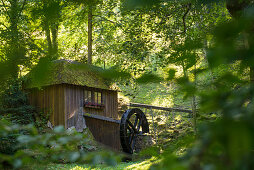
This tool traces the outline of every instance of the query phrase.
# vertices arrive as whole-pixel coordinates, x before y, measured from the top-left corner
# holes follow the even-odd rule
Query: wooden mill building
[[[63,125],[66,129],[76,125],[80,108],[82,108],[84,114],[87,127],[88,127],[97,141],[101,143],[109,146],[116,150],[120,150],[119,120],[118,113],[118,106],[117,91],[112,89],[102,77],[97,73],[101,71],[99,68],[86,65],[75,62],[63,60],[57,60],[51,63],[50,63],[46,71],[46,76],[39,81],[37,77],[32,77],[36,74],[29,73],[29,80],[26,87],[29,93],[29,102],[45,114],[49,113],[50,120],[53,126]]]

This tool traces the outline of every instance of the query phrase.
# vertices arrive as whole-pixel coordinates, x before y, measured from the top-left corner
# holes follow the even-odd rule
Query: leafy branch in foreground
[[[63,163],[74,162],[98,164],[99,163],[105,163],[109,165],[115,165],[120,160],[120,156],[118,156],[113,152],[105,150],[100,150],[93,152],[87,152],[87,148],[90,148],[91,143],[90,139],[86,133],[79,133],[74,130],[65,130],[63,126],[59,126],[55,127],[51,133],[39,134],[37,130],[34,126],[30,125],[23,126],[10,123],[0,119],[0,138],[2,139],[12,133],[19,134],[16,137],[18,149],[16,151],[13,155],[5,154],[1,152],[0,155],[0,168],[19,168],[27,165],[36,164],[42,164],[50,162],[59,162]],[[19,133],[23,132],[23,134]]]

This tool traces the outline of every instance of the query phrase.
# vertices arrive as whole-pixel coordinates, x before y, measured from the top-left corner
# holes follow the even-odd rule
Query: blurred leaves
[[[169,69],[168,71],[168,75],[166,79],[168,81],[173,80],[175,77],[176,70],[174,69]]]
[[[153,0],[123,0],[123,7],[126,9],[130,10],[142,8],[150,8],[154,5],[156,5],[162,2],[161,0],[155,0],[157,1]]]
[[[252,27],[253,20],[249,20],[245,18],[240,18],[237,20],[233,20],[219,26],[214,30],[214,34],[215,40],[212,44],[211,48],[208,49],[208,59],[209,63],[212,67],[216,67],[220,65],[221,64],[229,64],[239,60],[242,60],[246,65],[251,66],[253,65],[254,61],[252,56],[254,51],[252,44],[254,43],[252,33],[250,29],[250,27]]]
[[[141,84],[150,83],[158,83],[162,81],[163,79],[157,75],[152,73],[146,73],[144,74],[140,77],[136,79],[136,82]]]
[[[197,88],[195,84],[195,82],[191,82],[188,78],[189,77],[183,77],[176,79],[178,84],[180,85],[180,89],[179,89],[184,95],[185,100],[186,98],[191,97],[195,94],[196,94],[197,90],[196,88]]]
[[[102,1],[93,4],[97,15],[94,20],[96,49],[93,53],[98,56],[98,64],[103,64],[108,69],[103,69],[83,64],[77,64],[71,69],[86,70],[97,73],[109,81],[123,80],[133,86],[132,93],[136,95],[134,81],[129,81],[131,76],[136,77],[136,82],[140,84],[153,83],[160,83],[164,80],[156,72],[162,68],[169,67],[169,63],[176,65],[183,71],[184,76],[175,80],[180,86],[179,91],[190,97],[197,95],[200,99],[200,110],[197,116],[214,114],[218,116],[213,122],[201,125],[195,142],[190,139],[185,139],[177,144],[190,148],[181,157],[172,153],[173,148],[169,148],[169,152],[162,155],[162,162],[150,168],[193,169],[254,169],[253,150],[254,137],[253,116],[253,86],[249,80],[254,62],[253,14],[252,1],[243,1],[251,3],[249,7],[240,13],[244,15],[233,19],[229,16],[224,2],[205,0],[158,1],[146,0],[123,0],[121,1]],[[24,8],[24,12],[19,10],[22,4],[18,3],[18,9],[8,8],[14,15],[18,10],[22,15],[17,21],[10,17],[5,20],[7,27],[12,24],[22,24],[9,32],[1,27],[1,42],[0,81],[4,82],[9,79],[17,76],[20,70],[19,66],[29,62],[28,56],[37,56],[31,63],[38,64],[32,72],[37,83],[41,84],[47,78],[52,61],[57,56],[50,56],[44,57],[48,48],[42,30],[46,30],[48,21],[51,28],[63,21],[62,28],[59,32],[65,32],[68,37],[79,37],[70,42],[63,33],[59,52],[65,57],[79,55],[81,61],[86,56],[84,43],[87,40],[80,37],[85,37],[86,6],[81,6],[89,2],[77,0],[74,5],[65,1],[46,1],[42,3],[35,1],[24,1],[29,3],[29,8]],[[87,139],[85,135],[65,131],[63,127],[56,127],[52,132],[40,135],[30,126],[22,127],[18,125],[12,125],[3,121],[0,125],[0,137],[4,138],[10,135],[18,140],[20,147],[26,148],[16,152],[12,157],[6,154],[1,153],[0,160],[2,166],[7,162],[10,167],[18,168],[29,159],[33,160],[38,158],[42,162],[46,161],[67,162],[91,162],[95,164],[105,162],[112,165],[116,164],[118,160],[112,152],[103,151],[99,153],[87,153],[77,149],[78,145],[87,145]],[[174,80],[176,76],[176,70],[170,69],[164,77],[168,81]],[[191,3],[191,10],[186,14],[187,3]],[[154,148],[147,152],[156,155],[158,151]],[[201,76],[204,84],[199,86],[198,81]],[[63,3],[70,8],[62,11]],[[19,135],[20,130],[24,130],[28,133]],[[62,16],[68,16],[66,22],[62,20]],[[225,3],[243,2],[234,0]],[[38,49],[33,48],[30,44],[37,45]],[[41,41],[34,41],[37,37]],[[35,6],[34,10],[28,9]],[[30,22],[32,20],[40,24]],[[194,143],[191,147],[188,143]]]
[[[12,132],[19,132],[25,129],[26,135],[19,134],[16,145],[18,145],[20,149],[15,152],[11,157],[15,159],[12,159],[7,155],[1,152],[0,163],[1,161],[0,167],[6,169],[7,165],[14,168],[19,168],[24,166],[24,165],[36,163],[46,163],[50,161],[59,162],[87,162],[96,165],[96,164],[104,162],[109,165],[116,165],[120,159],[120,156],[110,151],[98,151],[89,153],[84,150],[80,149],[83,146],[89,145],[90,139],[84,134],[76,132],[75,130],[66,132],[63,126],[59,126],[55,127],[53,131],[43,134],[38,134],[34,127],[30,125],[25,126],[15,125],[9,125],[11,124],[0,119],[0,138],[3,138],[6,134],[10,134]],[[2,148],[3,143],[0,143]]]

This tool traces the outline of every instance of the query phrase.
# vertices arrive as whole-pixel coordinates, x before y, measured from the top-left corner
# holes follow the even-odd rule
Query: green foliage
[[[148,72],[147,74],[143,74],[141,77],[136,80],[138,84],[139,83],[157,83],[162,81],[162,79],[158,76],[150,73],[150,75]]]
[[[36,128],[30,125],[25,126],[15,125],[6,122],[2,120],[0,122],[0,138],[3,138],[14,132],[26,131],[26,134],[22,134],[17,137],[17,141],[16,145],[20,147],[13,155],[9,155],[5,153],[1,152],[0,163],[1,161],[0,167],[3,168],[11,167],[14,168],[19,168],[25,165],[40,164],[44,164],[50,162],[66,163],[69,162],[92,163],[92,164],[105,163],[109,165],[114,165],[118,162],[120,158],[114,153],[110,151],[105,151],[103,150],[95,152],[90,153],[83,150],[79,148],[86,147],[89,143],[89,139],[86,134],[79,133],[75,131],[65,131],[64,127],[62,126],[55,127],[51,133],[38,134],[38,132]]]
[[[36,113],[35,109],[33,106],[29,105],[26,93],[22,90],[22,85],[20,81],[16,81],[10,85],[9,88],[4,91],[1,97],[1,115],[4,116],[8,116],[13,123],[20,124],[29,124],[34,122],[34,117],[35,119]]]
[[[170,81],[174,79],[175,77],[176,70],[175,69],[172,69],[168,70],[168,77],[165,79],[168,81]]]
[[[254,10],[249,6],[245,16],[241,17],[220,25],[216,28],[214,32],[206,32],[214,36],[209,41],[207,55],[209,67],[205,67],[212,73],[212,81],[209,77],[205,87],[198,89],[196,85],[196,80],[192,81],[191,78],[192,75],[187,72],[193,66],[198,64],[197,60],[199,52],[196,48],[207,48],[206,42],[203,47],[194,43],[189,49],[185,38],[189,36],[182,37],[183,43],[173,44],[172,49],[176,51],[169,57],[173,63],[182,66],[185,73],[184,77],[178,79],[178,83],[182,85],[182,90],[188,96],[199,95],[201,100],[200,105],[202,110],[201,115],[206,115],[211,112],[216,113],[222,117],[209,123],[205,122],[200,126],[197,138],[192,147],[193,140],[190,141],[191,145],[186,145],[188,149],[184,154],[180,156],[175,153],[169,147],[169,152],[165,151],[161,162],[151,168],[160,169],[253,169],[253,130],[253,99],[253,84],[244,74],[249,73],[252,81],[253,79],[253,61],[252,57],[253,51],[253,18],[247,13]],[[195,76],[200,76],[200,69],[193,72]],[[185,139],[183,143],[190,140]],[[180,146],[175,145],[178,150]],[[210,4],[205,4],[207,8]],[[198,39],[198,36],[193,37]]]
[[[5,154],[10,155],[16,152],[19,148],[17,146],[17,138],[19,135],[19,133],[15,132],[13,133],[9,133],[8,135],[4,136],[1,137],[0,148],[0,152],[1,154]]]
[[[22,85],[20,81],[14,81],[10,86],[9,84],[9,88],[4,91],[1,95],[1,99],[0,109],[1,119],[6,119],[11,121],[12,123],[17,124],[27,124],[34,123],[37,112],[36,112],[34,107],[30,105],[29,105],[27,97],[25,92],[21,90],[21,85]],[[17,146],[18,145],[17,138],[20,134],[26,133],[23,131],[19,131],[21,132],[12,132],[5,136],[1,136],[0,152],[6,154],[14,154],[21,147]]]
[[[215,120],[200,126],[194,145],[189,144],[194,141],[186,138],[176,140],[180,143],[173,143],[174,152],[170,147],[164,151],[161,162],[154,166],[154,168],[188,169],[253,169],[253,124],[253,83],[248,80],[253,81],[253,51],[253,2],[240,0],[214,1],[209,0],[203,1],[184,0],[178,1],[111,0],[105,1],[63,1],[59,0],[47,1],[21,1],[5,0],[0,2],[0,70],[1,92],[6,89],[2,97],[2,108],[1,113],[8,116],[14,123],[31,123],[33,112],[20,90],[20,85],[7,88],[8,80],[21,76],[39,62],[38,68],[34,70],[38,85],[48,77],[49,63],[58,57],[85,61],[86,54],[87,32],[87,17],[88,5],[92,3],[94,15],[93,24],[94,50],[95,64],[104,67],[105,69],[91,69],[109,80],[121,80],[119,87],[124,87],[123,92],[134,101],[151,103],[157,99],[171,98],[171,91],[177,90],[177,99],[183,94],[187,97],[198,97],[200,110],[196,119],[210,119],[213,115],[217,115]],[[20,148],[7,148],[2,154],[0,158],[3,167],[9,166],[18,167],[30,160],[48,160],[68,162],[79,161],[85,161],[97,163],[103,161],[113,164],[112,160],[104,159],[104,157],[111,158],[112,154],[104,153],[89,156],[76,148],[83,139],[82,134],[75,134],[69,137],[60,127],[56,128],[52,134],[39,135],[34,132],[19,136],[20,132],[15,126],[1,122],[1,137],[4,144],[20,143],[21,148],[25,146],[26,150],[20,150]],[[177,87],[171,82],[162,82],[162,80],[170,81],[175,79],[181,86]],[[185,149],[181,155],[174,151],[179,150],[184,147],[189,149]],[[177,67],[171,70],[171,64]],[[27,127],[28,132],[34,128]],[[8,153],[14,153],[11,158]],[[227,8],[234,18],[229,15]],[[146,84],[152,80],[153,84]],[[140,83],[147,83],[141,87]],[[87,68],[81,66],[81,70]],[[154,83],[160,83],[157,87]],[[74,142],[70,143],[72,137]]]

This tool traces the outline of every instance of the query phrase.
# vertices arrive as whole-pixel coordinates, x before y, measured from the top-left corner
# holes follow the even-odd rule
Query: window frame
[[[84,97],[84,106],[87,107],[98,107],[100,108],[105,106],[104,104],[103,95],[102,91],[89,89],[84,89],[84,93],[83,91]]]

